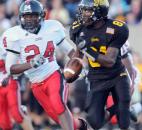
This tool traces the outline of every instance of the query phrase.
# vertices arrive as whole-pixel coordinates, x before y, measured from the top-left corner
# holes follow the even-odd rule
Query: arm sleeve
[[[60,45],[65,38],[66,36],[66,31],[64,27],[60,22],[56,21],[55,25],[56,29],[57,30],[53,33],[55,33],[54,38],[54,40],[55,38],[57,42],[55,42],[57,46]]]
[[[10,70],[11,66],[17,63],[19,58],[19,55],[11,52],[7,52],[6,61],[6,70],[8,74],[10,74]]]
[[[6,56],[6,51],[2,44],[0,44],[0,58],[1,60],[5,60]]]
[[[124,42],[126,43],[121,47],[121,57],[123,58],[127,57],[128,54],[130,50],[130,45],[128,41]]]
[[[82,26],[80,22],[79,24],[76,20],[71,26],[69,30],[70,39],[76,44],[76,41],[79,34],[82,28]]]
[[[64,52],[64,54],[69,54],[71,51],[72,50],[74,49],[72,45],[65,39],[58,45],[58,46],[60,50]]]
[[[16,38],[15,40],[15,35],[13,35],[13,32],[4,32],[2,36],[2,42],[4,49],[18,54],[20,53],[20,46],[18,45],[20,45],[18,40]]]
[[[112,47],[120,49],[127,40],[129,35],[129,32],[128,27],[124,24],[122,27],[116,28],[115,33],[110,43],[109,47]]]
[[[7,46],[6,50],[13,53],[18,54],[20,54],[20,46],[19,45],[21,44],[17,41],[9,41],[7,45]]]

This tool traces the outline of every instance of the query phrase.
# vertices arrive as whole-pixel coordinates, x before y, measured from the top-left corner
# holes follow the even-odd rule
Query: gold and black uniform
[[[70,37],[73,42],[78,46],[79,40],[81,39],[85,40],[86,45],[85,47],[87,52],[93,56],[93,52],[105,55],[109,46],[110,47],[116,48],[119,50],[119,54],[118,54],[116,59],[115,60],[115,64],[112,66],[106,67],[100,64],[97,60],[94,62],[90,59],[88,57],[89,69],[88,78],[90,82],[88,94],[86,103],[87,120],[93,129],[99,129],[103,126],[105,115],[105,114],[104,110],[107,98],[110,93],[112,94],[115,105],[118,112],[116,113],[118,120],[118,124],[121,129],[126,129],[129,127],[130,123],[129,105],[130,103],[130,84],[129,80],[128,75],[124,66],[121,61],[121,57],[120,50],[122,46],[126,41],[128,37],[129,33],[127,26],[125,23],[118,21],[109,19],[105,19],[105,24],[98,28],[95,27],[95,22],[88,26],[85,26],[78,22],[74,22],[70,30]]]
[[[116,20],[106,19],[106,21],[104,25],[97,29],[92,24],[89,26],[84,26],[80,23],[78,22],[74,22],[70,30],[70,36],[71,40],[75,43],[77,43],[78,37],[83,37],[87,44],[88,52],[88,54],[90,50],[93,51],[95,51],[105,55],[106,52],[108,47],[114,47],[120,49],[127,39],[129,34],[129,32],[127,26],[122,22]],[[102,66],[102,65],[97,62],[93,62],[92,60],[88,58],[89,65],[89,69],[88,78],[90,81],[102,81],[112,79],[115,77],[116,77],[122,73],[125,72],[125,68],[121,61],[121,55],[119,51],[119,54],[116,60],[116,63],[111,67],[110,68]],[[96,86],[96,90],[97,89],[101,89],[101,85],[99,85],[99,88]],[[103,85],[102,87],[104,87]],[[111,85],[110,86],[111,88]]]

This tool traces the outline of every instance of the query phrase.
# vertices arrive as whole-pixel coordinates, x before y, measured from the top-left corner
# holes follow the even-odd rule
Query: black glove
[[[84,36],[81,36],[77,38],[76,41],[78,49],[83,50],[87,48],[85,38],[84,40]]]
[[[74,77],[70,78],[66,79],[68,78],[65,79],[67,83],[71,83],[75,81],[77,79],[78,79],[79,76],[77,75]]]
[[[45,58],[40,54],[38,55],[37,55],[32,59],[31,59],[30,63],[33,68],[36,68],[40,66],[45,63]]]
[[[8,85],[9,81],[9,77],[8,77],[4,79],[3,78],[2,84],[1,82],[2,87],[6,87]]]

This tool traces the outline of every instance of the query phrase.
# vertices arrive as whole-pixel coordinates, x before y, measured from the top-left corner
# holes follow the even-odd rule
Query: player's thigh
[[[105,115],[104,110],[104,109],[108,95],[109,95],[109,91],[107,90],[103,90],[105,91],[101,91],[93,92],[93,95],[91,99],[90,97],[91,102],[90,100],[90,104],[87,110],[88,115],[90,116],[94,116],[94,119],[97,120],[101,120],[99,121],[104,120],[101,118],[104,118],[104,113]]]
[[[61,74],[59,74],[61,73],[57,71],[52,78],[51,77],[48,83],[48,87],[47,91],[49,96],[49,99],[52,104],[53,105],[55,110],[58,113],[56,114],[60,114],[64,112],[65,111],[65,107],[68,93],[68,87],[69,86],[65,85],[65,83]]]
[[[51,102],[50,102],[48,94],[47,95],[46,91],[43,90],[44,86],[45,85],[36,86],[35,84],[32,88],[32,91],[34,96],[38,102],[42,107],[47,114],[49,116],[56,122],[58,123],[58,116],[54,109],[54,106],[52,106]]]

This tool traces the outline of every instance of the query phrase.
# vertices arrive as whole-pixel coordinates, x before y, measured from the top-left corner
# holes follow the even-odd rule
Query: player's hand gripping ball
[[[82,60],[79,58],[72,58],[74,59],[70,59],[69,61],[65,66],[63,73],[64,73],[64,77],[67,82],[67,83],[71,83],[76,80],[79,76],[79,75],[81,72],[83,67]]]

